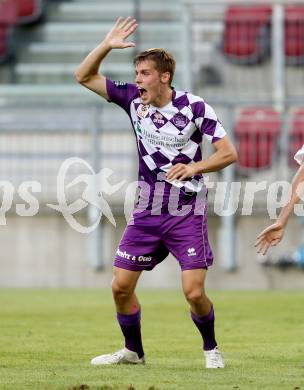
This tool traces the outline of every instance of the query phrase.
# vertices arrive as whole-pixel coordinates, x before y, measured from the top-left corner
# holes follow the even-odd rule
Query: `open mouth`
[[[147,90],[143,88],[138,88],[140,95],[141,98],[143,98],[147,96]]]

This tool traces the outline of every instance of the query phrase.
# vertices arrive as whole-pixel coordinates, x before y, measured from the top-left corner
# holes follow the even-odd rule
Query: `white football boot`
[[[224,361],[223,356],[216,346],[215,348],[211,350],[205,351],[204,352],[206,363],[206,368],[224,368]]]
[[[91,362],[92,365],[105,365],[126,364],[144,364],[145,360],[144,356],[141,358],[139,358],[137,353],[126,348],[122,348],[124,349],[118,351],[111,354],[107,354],[98,356],[92,359]]]

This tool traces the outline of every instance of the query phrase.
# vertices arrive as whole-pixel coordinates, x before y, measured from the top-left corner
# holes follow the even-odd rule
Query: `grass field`
[[[204,368],[199,334],[191,322],[184,299],[179,291],[154,291],[140,290],[138,294],[143,306],[143,317],[142,328],[147,362],[145,366],[90,367],[90,359],[96,355],[120,349],[122,344],[119,328],[115,321],[115,315],[110,292],[102,290],[0,290],[0,389],[60,389],[147,390],[248,389],[290,389],[304,389],[304,293],[300,291],[280,292],[209,292],[215,304],[217,338],[226,360],[226,369],[208,370]]]

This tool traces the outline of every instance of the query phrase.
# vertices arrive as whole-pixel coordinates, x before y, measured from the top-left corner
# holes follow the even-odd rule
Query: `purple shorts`
[[[167,213],[160,215],[152,215],[144,212],[136,215],[133,224],[128,224],[121,240],[115,257],[114,266],[133,271],[151,270],[168,256],[169,252],[178,260],[182,270],[208,268],[213,262],[213,254],[208,239],[206,212],[198,216],[192,211],[184,216],[173,216]]]

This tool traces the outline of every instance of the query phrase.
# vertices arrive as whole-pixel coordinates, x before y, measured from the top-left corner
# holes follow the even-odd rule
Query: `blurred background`
[[[132,82],[134,78],[132,60],[136,52],[152,47],[161,47],[171,52],[178,62],[174,84],[175,88],[190,91],[203,97],[215,110],[237,147],[239,155],[238,164],[208,178],[216,184],[209,192],[209,237],[215,256],[215,263],[208,275],[208,287],[220,289],[253,289],[294,288],[304,286],[304,229],[301,218],[292,215],[283,243],[262,260],[253,247],[257,233],[270,223],[267,207],[279,205],[280,190],[270,197],[267,190],[275,181],[290,181],[297,169],[293,156],[304,142],[304,3],[280,0],[247,2],[222,0],[140,0],[0,0],[0,193],[2,206],[0,210],[0,287],[110,287],[113,257],[126,224],[125,209],[127,184],[137,179],[137,158],[133,132],[125,113],[77,84],[73,75],[77,66],[90,51],[99,44],[118,16],[135,16],[140,23],[134,38],[137,48],[111,52],[104,64],[103,73],[111,79]],[[78,157],[88,162],[97,174],[104,167],[112,170],[111,183],[127,182],[120,190],[105,197],[115,215],[116,228],[103,216],[98,228],[86,235],[74,229],[59,212],[46,205],[58,203],[57,175],[62,162],[71,157]],[[170,257],[152,272],[145,273],[139,283],[145,287],[174,288],[180,285],[180,271],[176,260]],[[99,209],[89,202],[72,215],[84,227],[93,225],[99,217]],[[241,182],[240,198],[235,210],[223,188],[216,183]],[[82,198],[87,184],[83,182],[65,189],[67,205]],[[93,174],[84,164],[74,163],[67,171],[65,185],[81,174]],[[261,189],[254,194],[252,214],[244,212],[250,201],[244,191],[249,181]],[[214,205],[226,197],[225,216],[219,216]],[[37,199],[36,211],[29,210],[30,195]],[[29,181],[40,182],[41,188],[26,187]],[[209,144],[203,144],[204,157],[212,151]],[[229,198],[238,201],[233,193]],[[266,181],[265,188],[258,185]],[[25,211],[20,217],[22,206]]]

